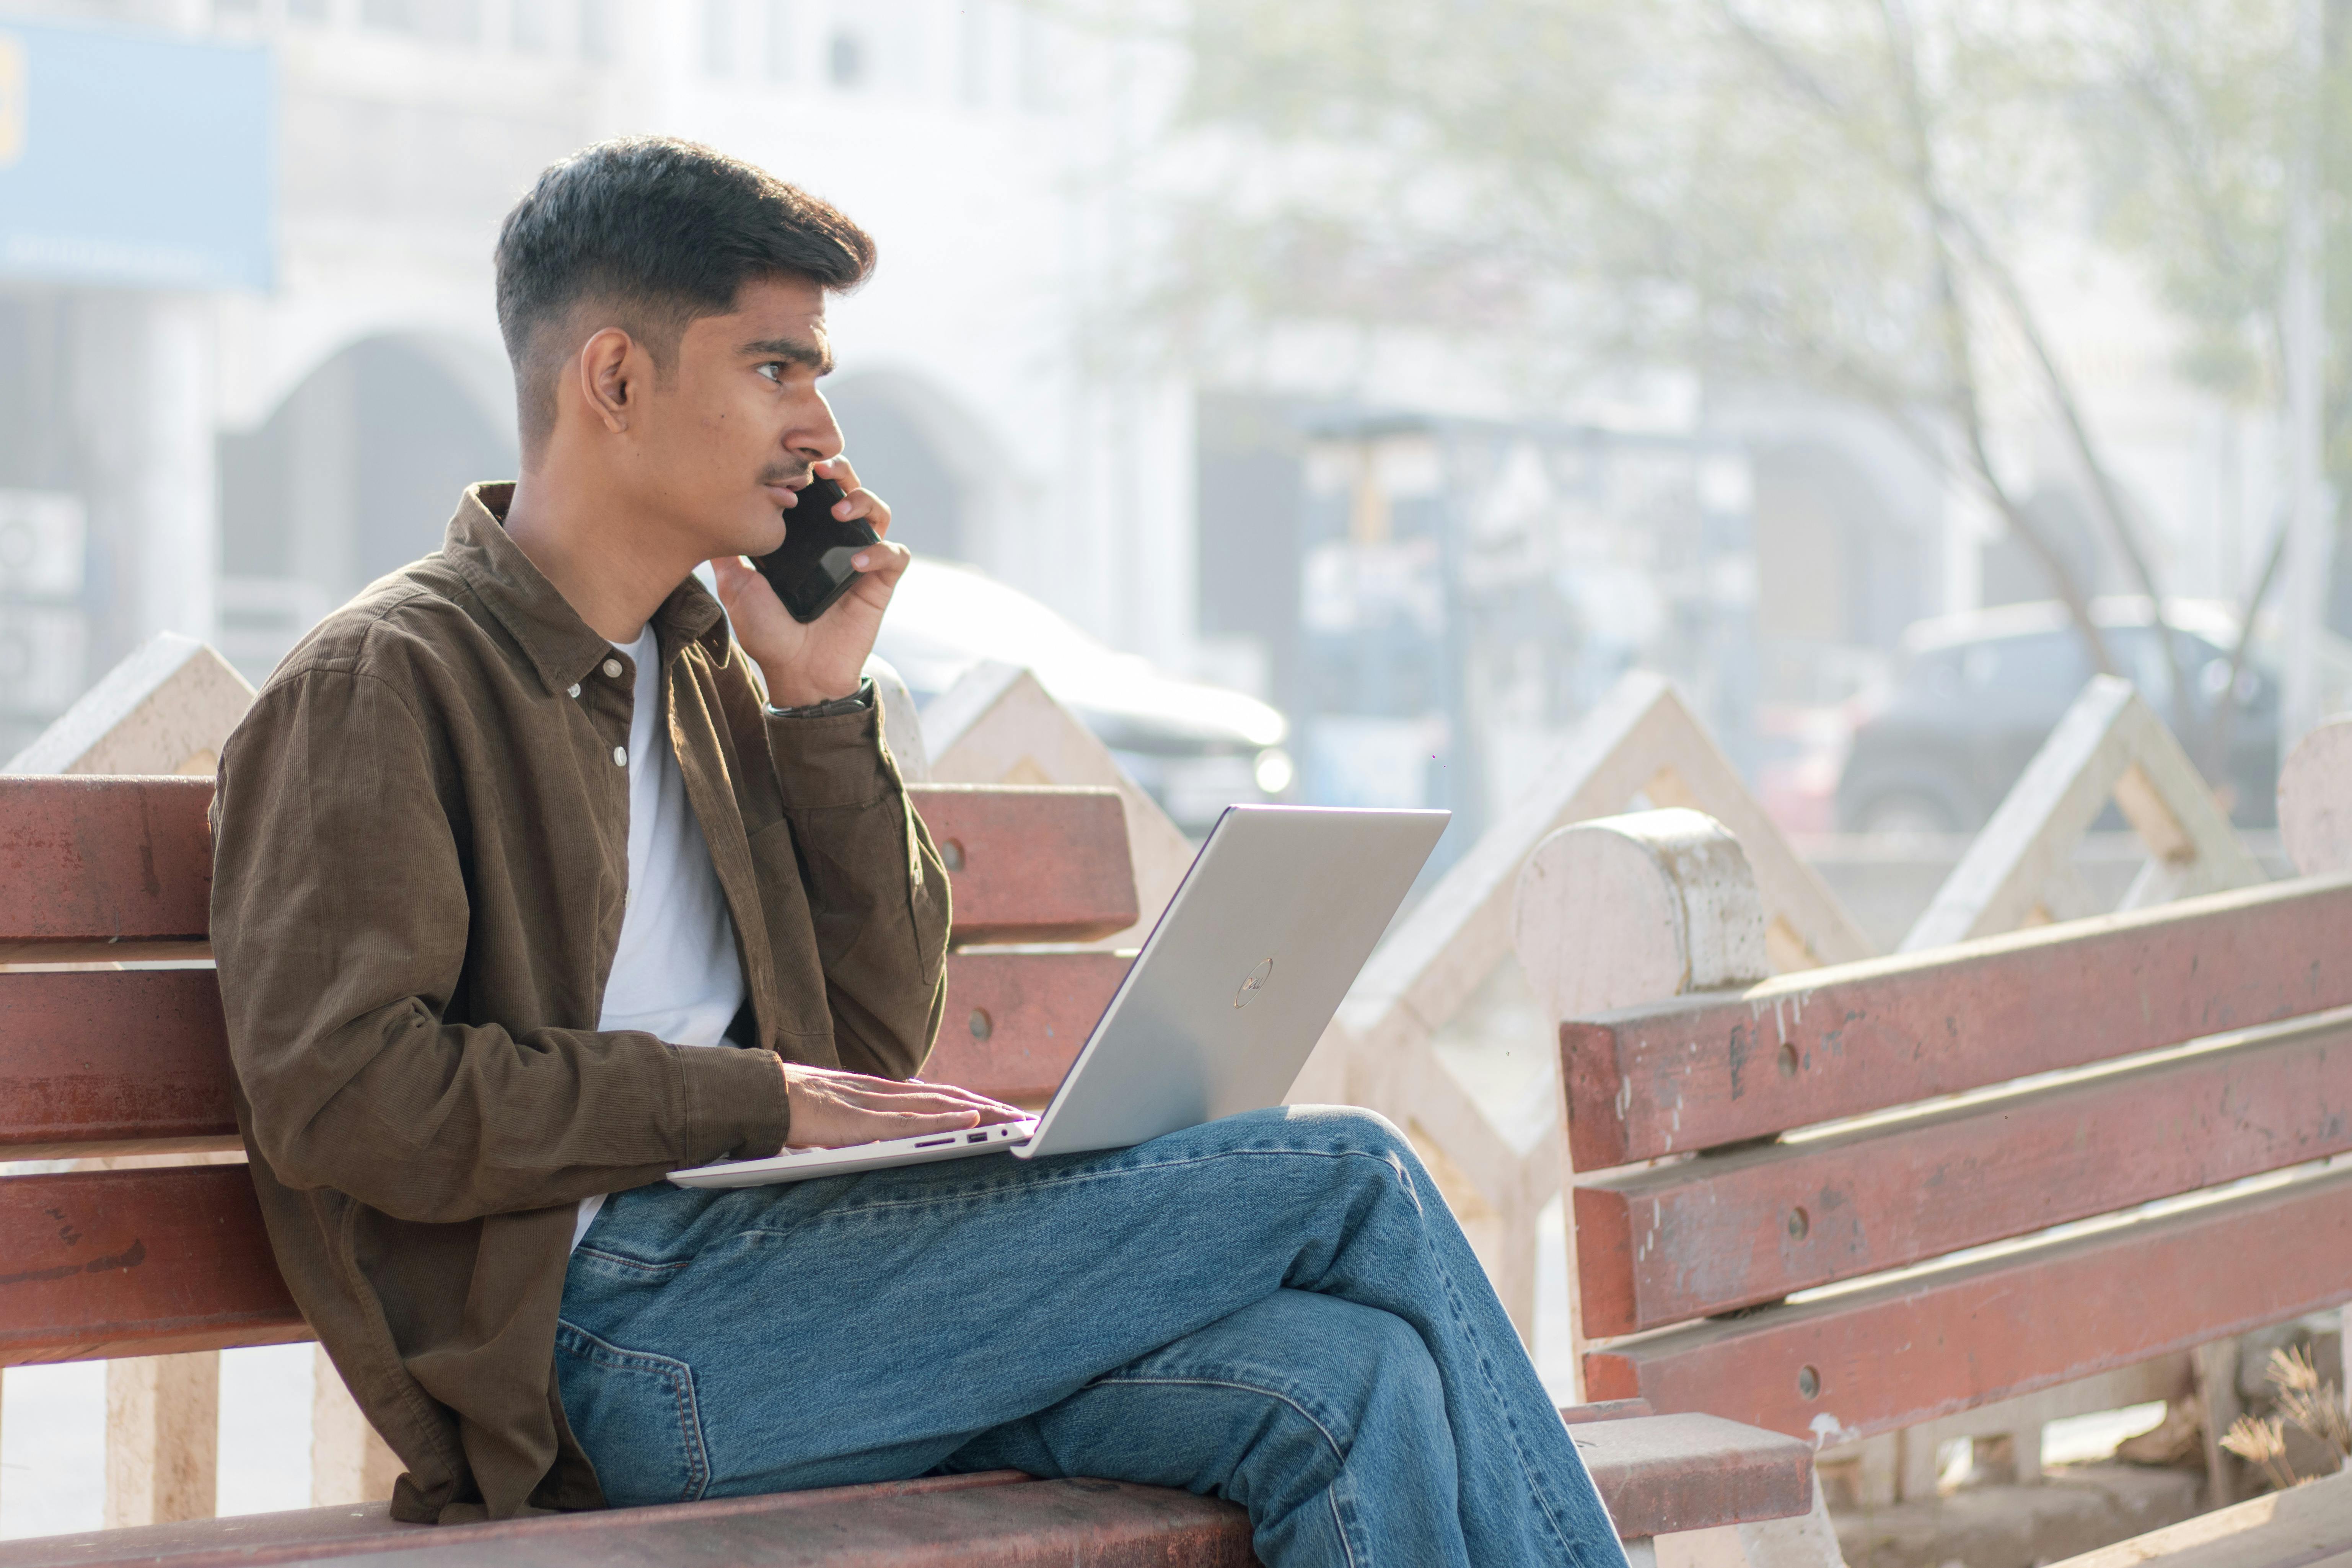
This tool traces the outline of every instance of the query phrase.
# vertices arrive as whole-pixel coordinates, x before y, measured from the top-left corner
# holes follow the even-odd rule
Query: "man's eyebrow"
[[[745,343],[740,352],[747,356],[771,360],[780,360],[808,368],[820,377],[829,374],[835,368],[829,344],[821,347],[803,340],[786,339],[772,339]]]

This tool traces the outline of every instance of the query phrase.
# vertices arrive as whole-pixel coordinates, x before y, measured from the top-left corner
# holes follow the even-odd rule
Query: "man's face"
[[[822,287],[804,279],[777,278],[745,283],[730,315],[696,318],[684,330],[673,366],[658,378],[634,429],[644,499],[695,540],[703,556],[765,554],[782,542],[789,493],[807,482],[811,464],[841,452],[842,435],[815,383],[832,368]]]

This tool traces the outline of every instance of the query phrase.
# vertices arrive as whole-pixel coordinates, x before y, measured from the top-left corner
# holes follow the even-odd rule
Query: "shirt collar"
[[[515,640],[551,696],[583,681],[612,651],[612,645],[587,624],[507,534],[502,521],[515,488],[511,482],[484,482],[467,487],[448,526],[442,553]],[[718,660],[727,656],[728,628],[719,602],[691,575],[669,595],[652,617],[666,662],[688,642],[701,640]]]

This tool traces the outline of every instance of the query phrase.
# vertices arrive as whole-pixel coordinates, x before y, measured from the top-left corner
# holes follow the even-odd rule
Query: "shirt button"
[[[627,763],[627,753],[625,746],[615,746],[613,754],[614,761],[616,765],[625,767]]]
[[[567,695],[573,699],[578,699],[581,694],[581,686],[575,682],[568,688]]]
[[[623,675],[623,667],[617,659],[607,658],[602,665],[603,673],[608,678],[617,679]]]

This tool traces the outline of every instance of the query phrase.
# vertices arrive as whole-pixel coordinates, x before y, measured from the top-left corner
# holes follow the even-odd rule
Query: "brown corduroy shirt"
[[[442,552],[379,581],[318,626],[276,670],[224,751],[215,805],[212,931],[252,1173],[280,1268],[300,1308],[371,1420],[408,1468],[393,1503],[397,1518],[445,1521],[602,1505],[593,1470],[564,1424],[552,1373],[553,1339],[577,1203],[721,1157],[772,1154],[789,1131],[782,1058],[904,1079],[925,1060],[939,1021],[950,910],[945,871],[880,739],[880,708],[823,718],[769,715],[715,600],[689,580],[656,614],[671,742],[732,916],[749,997],[732,1035],[765,1048],[689,1048],[596,1027],[627,895],[628,741],[635,668],[575,613],[503,531],[509,485],[479,485],[463,498]]]

